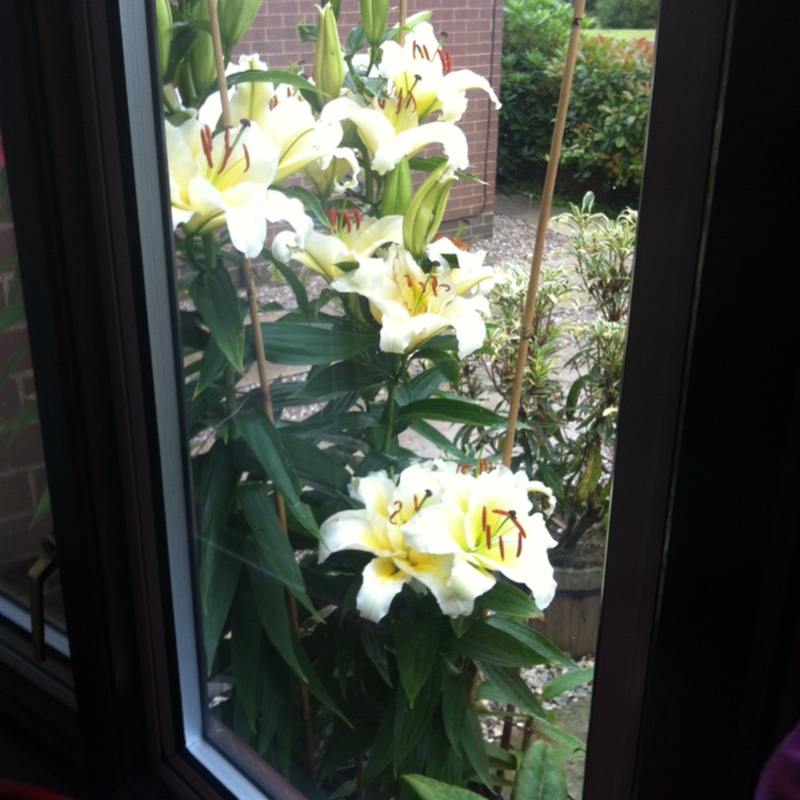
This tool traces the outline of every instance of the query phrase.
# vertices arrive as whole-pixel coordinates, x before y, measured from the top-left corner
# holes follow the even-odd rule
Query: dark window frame
[[[800,663],[798,606],[786,601],[799,581],[798,516],[790,492],[798,475],[798,424],[791,415],[778,442],[745,453],[769,458],[771,516],[764,524],[761,552],[743,547],[726,560],[731,580],[758,568],[753,597],[739,597],[729,579],[716,577],[699,597],[687,598],[686,582],[695,582],[698,562],[724,543],[724,532],[708,530],[708,513],[695,517],[704,425],[713,424],[717,473],[706,487],[724,491],[736,475],[722,430],[736,430],[738,407],[710,405],[714,380],[731,393],[730,363],[718,358],[721,346],[731,346],[727,315],[706,298],[720,296],[739,311],[724,272],[727,267],[758,307],[753,319],[781,341],[781,352],[766,359],[771,367],[800,362],[800,348],[791,325],[761,306],[766,289],[748,284],[745,260],[756,256],[751,242],[732,243],[726,224],[747,206],[741,194],[773,192],[773,203],[792,201],[780,165],[792,146],[787,119],[766,135],[751,112],[763,87],[782,69],[789,71],[796,7],[782,3],[783,18],[769,17],[756,0],[663,0],[656,72],[612,510],[612,524],[587,769],[585,800],[674,797],[750,797],[759,766],[781,733],[800,716],[800,690],[790,675]],[[43,427],[57,517],[71,521],[59,537],[67,616],[71,621],[71,649],[80,718],[59,710],[59,738],[79,727],[80,749],[101,796],[222,798],[227,791],[193,754],[205,748],[179,704],[188,684],[176,667],[182,645],[174,630],[167,532],[171,524],[191,536],[191,511],[183,506],[186,452],[175,439],[179,386],[160,366],[175,360],[174,331],[159,328],[152,306],[172,304],[168,282],[156,282],[170,245],[159,138],[149,133],[158,114],[145,34],[154,25],[146,1],[36,0],[0,4],[0,24],[13,31],[15,55],[26,67],[14,101],[28,120],[7,134],[7,148],[29,180],[12,180],[16,216],[21,217],[20,256],[37,265],[37,291],[47,290],[48,337],[34,347],[35,359],[52,367],[40,392],[52,399]],[[769,657],[766,679],[741,706],[747,720],[724,729],[691,679],[714,680],[717,693],[735,692],[737,676],[713,671],[713,659],[739,630],[709,595],[727,592],[729,615],[753,632],[751,644]],[[776,404],[790,414],[798,407],[798,383],[782,375],[773,392],[750,395],[748,413],[765,418]],[[10,705],[47,724],[50,713],[32,687]],[[758,150],[776,181],[746,170],[732,181],[736,163],[748,150]],[[775,261],[789,256],[786,221],[760,253]],[[736,533],[757,521],[745,502],[726,523]],[[698,664],[674,660],[687,640],[696,644]],[[763,89],[770,101],[780,100],[774,83]],[[782,313],[792,309],[784,295],[777,302]]]

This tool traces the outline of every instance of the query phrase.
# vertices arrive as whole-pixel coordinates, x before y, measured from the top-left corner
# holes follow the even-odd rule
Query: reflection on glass
[[[353,18],[326,5],[303,31],[314,83],[297,68],[277,72],[254,55],[231,59],[261,5],[219,3],[220,33],[208,24],[207,3],[158,6],[169,171],[186,371],[186,402],[199,530],[196,584],[208,686],[209,737],[228,753],[229,731],[309,797],[398,797],[410,791],[490,790],[515,785],[516,797],[529,796],[545,762],[552,781],[565,783],[564,760],[583,754],[583,743],[552,714],[562,696],[587,697],[592,665],[572,659],[592,652],[595,632],[554,644],[563,623],[541,611],[558,603],[552,553],[599,551],[602,560],[636,214],[610,219],[595,213],[590,197],[562,224],[574,247],[572,272],[545,270],[522,399],[512,388],[528,274],[465,244],[445,221],[453,187],[466,178],[470,152],[462,121],[470,89],[496,109],[495,91],[484,77],[455,63],[455,44],[420,16],[391,29],[387,2],[367,0]],[[193,23],[198,36],[190,49],[179,41],[175,18]],[[218,90],[215,53],[227,64],[229,89]],[[579,292],[587,306],[580,318],[563,318]],[[508,430],[511,408],[519,410],[520,424]]]
[[[31,633],[36,647],[37,658],[42,658],[44,641],[66,654],[65,624],[56,563],[52,521],[50,515],[42,444],[38,420],[33,370],[30,358],[24,305],[21,290],[10,195],[2,139],[0,135],[0,616]],[[33,591],[37,583],[41,590]]]

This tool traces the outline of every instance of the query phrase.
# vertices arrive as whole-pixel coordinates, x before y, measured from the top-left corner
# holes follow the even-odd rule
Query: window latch
[[[49,533],[41,542],[42,553],[27,573],[32,582],[30,590],[30,606],[32,645],[34,659],[41,662],[45,660],[45,640],[44,595],[47,582],[58,570],[56,543],[53,533]]]

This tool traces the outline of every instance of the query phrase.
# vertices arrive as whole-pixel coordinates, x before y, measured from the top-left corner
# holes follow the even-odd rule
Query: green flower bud
[[[337,97],[344,82],[347,71],[341,47],[334,10],[331,4],[327,3],[323,8],[318,8],[318,24],[314,68],[315,79],[319,92],[321,103]]]
[[[170,0],[156,0],[156,12],[160,70],[162,79],[165,80],[169,63],[172,35],[172,14]]]
[[[223,48],[227,58],[230,58],[230,54],[233,48],[242,38],[254,21],[262,5],[262,0],[217,0],[217,11]]]
[[[393,170],[387,173],[385,180],[384,189],[381,205],[382,217],[397,214],[401,215],[405,214],[410,204],[412,191],[411,174],[408,158],[404,157]]]
[[[371,45],[377,45],[382,42],[388,20],[389,12],[389,4],[388,0],[360,0],[360,5],[361,23],[365,37]]]
[[[427,246],[436,235],[444,215],[451,185],[456,176],[446,160],[428,176],[412,199],[404,216],[403,229],[404,245],[418,261],[424,257]]]
[[[204,31],[199,31],[198,36],[192,47],[189,57],[189,65],[195,94],[199,95],[216,81],[216,65],[212,39],[210,34]],[[190,19],[200,21],[209,21],[207,1],[202,0],[193,5],[189,12]]]

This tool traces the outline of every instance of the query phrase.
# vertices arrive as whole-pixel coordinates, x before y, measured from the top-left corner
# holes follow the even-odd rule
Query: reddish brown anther
[[[245,168],[244,172],[248,171],[251,165],[249,152],[246,144],[242,144],[245,160]]]
[[[390,523],[394,523],[397,516],[401,513],[402,509],[402,501],[396,500],[393,504],[396,508],[392,513],[389,518]]]
[[[213,170],[213,160],[212,156],[213,144],[211,130],[207,124],[201,131],[201,143],[209,168]]]

